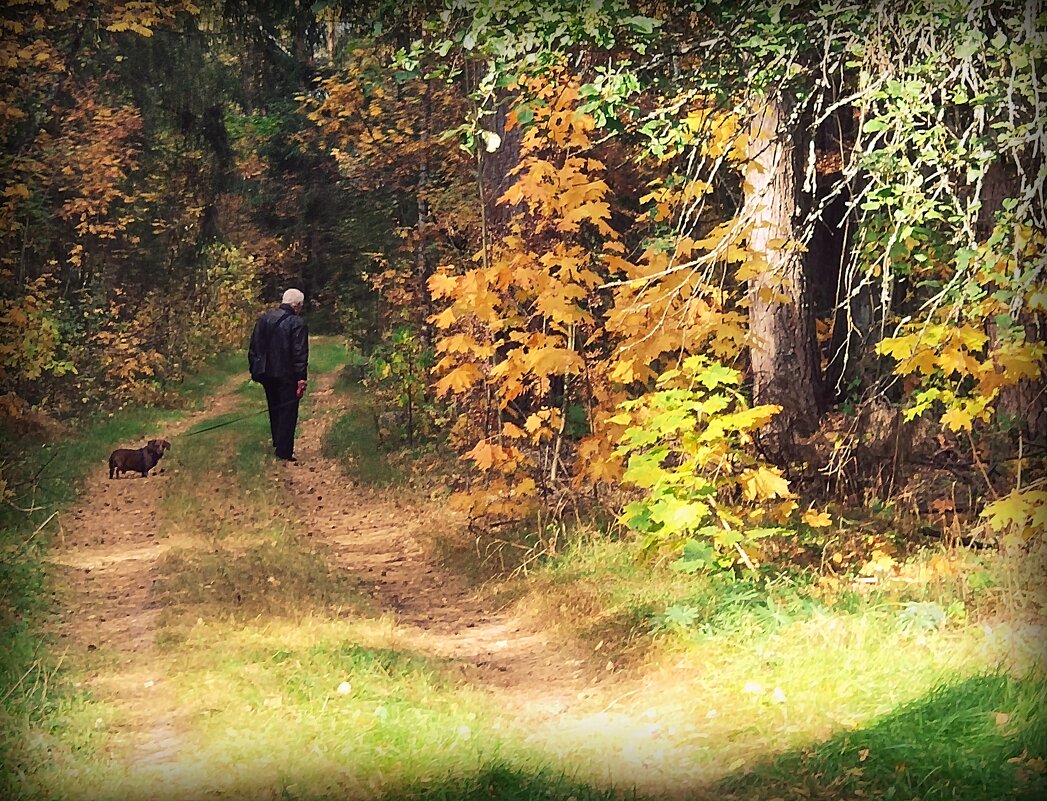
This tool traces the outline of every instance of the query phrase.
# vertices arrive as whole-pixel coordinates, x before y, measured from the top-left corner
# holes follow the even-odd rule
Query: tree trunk
[[[1023,379],[1016,384],[1001,388],[995,409],[997,420],[1003,427],[1021,433],[1027,445],[1031,445],[1034,452],[1042,452],[1047,445],[1047,406],[1042,382]],[[982,190],[982,203],[976,223],[976,235],[979,242],[984,242],[992,235],[996,222],[996,215],[1003,209],[1003,201],[1011,195],[1011,190],[1016,184],[1017,176],[1008,164],[996,160],[989,167],[986,173]],[[1024,309],[1017,319],[1024,327],[1027,341],[1035,341],[1040,334],[1033,315]],[[995,322],[989,321],[986,326],[993,348],[1000,344],[1000,332]]]
[[[751,258],[762,264],[759,274],[749,281],[751,347],[750,352],[754,401],[759,404],[776,404],[782,407],[760,441],[768,457],[782,464],[796,455],[796,438],[809,435],[816,429],[821,409],[820,395],[821,381],[814,326],[803,254],[794,245],[799,192],[794,145],[789,131],[785,130],[787,108],[781,99],[769,99],[750,124],[745,190],[745,216],[752,226],[748,245]]]
[[[435,310],[428,284],[428,280],[433,273],[433,264],[429,252],[431,244],[429,191],[430,173],[430,149],[432,145],[432,133],[431,126],[433,85],[430,80],[423,101],[423,124],[422,129],[423,145],[420,149],[420,159],[418,167],[416,196],[417,200],[417,216],[415,238],[415,276],[422,306],[422,316],[420,331],[423,343],[427,346],[431,346],[435,338],[434,325],[428,320]]]

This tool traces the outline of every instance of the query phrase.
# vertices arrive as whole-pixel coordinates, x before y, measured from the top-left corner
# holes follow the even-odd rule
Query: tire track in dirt
[[[506,708],[516,714],[539,718],[561,714],[575,702],[595,691],[594,681],[600,678],[587,657],[575,647],[515,616],[489,607],[464,578],[444,568],[422,544],[434,534],[453,530],[462,523],[451,511],[435,502],[413,501],[397,496],[396,490],[377,490],[356,485],[335,461],[321,455],[325,431],[348,408],[346,399],[331,388],[337,376],[332,373],[314,379],[317,388],[311,392],[312,417],[300,424],[295,453],[300,462],[282,465],[282,480],[298,512],[301,530],[330,547],[338,566],[363,579],[377,610],[394,615],[400,639],[420,652],[459,664],[466,679],[495,693]]]
[[[183,726],[176,713],[178,707],[157,665],[154,645],[161,608],[152,595],[158,558],[172,546],[158,531],[158,507],[170,477],[162,460],[147,479],[131,472],[110,480],[104,454],[100,454],[98,468],[84,481],[76,507],[59,516],[60,532],[49,558],[58,609],[52,611],[49,628],[60,650],[73,657],[70,663],[87,666],[86,689],[125,710],[133,722],[128,730],[112,733],[127,748],[127,768],[131,770],[173,762],[180,750]],[[204,408],[172,424],[155,426],[159,430],[149,435],[173,440],[203,419],[227,413],[239,403],[234,391],[244,380],[239,376],[227,382]],[[91,664],[105,662],[104,668]]]

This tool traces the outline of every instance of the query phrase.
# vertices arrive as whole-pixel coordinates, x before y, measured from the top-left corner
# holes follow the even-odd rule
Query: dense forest
[[[289,286],[304,290],[310,331],[344,341],[347,367],[368,397],[367,419],[383,452],[441,461],[450,503],[477,542],[510,544],[509,570],[555,558],[577,532],[632,541],[639,563],[695,577],[820,570],[853,577],[887,574],[918,548],[946,543],[1008,554],[1025,565],[1042,565],[1047,547],[1047,351],[1042,340],[1047,319],[1047,138],[1043,130],[1047,11],[1040,0],[772,1],[317,0],[10,0],[0,19],[0,430],[0,500],[38,526],[48,517],[24,497],[43,472],[32,449],[130,409],[171,405],[189,376],[218,354],[243,350],[255,317]],[[879,515],[880,529],[840,544],[847,522]]]
[[[16,421],[75,420],[87,411],[155,401],[192,365],[219,348],[241,345],[249,318],[284,285],[306,290],[315,328],[341,332],[352,342],[403,437],[444,436],[473,467],[458,498],[480,524],[552,520],[630,501],[623,521],[658,546],[695,542],[718,563],[732,562],[779,526],[818,525],[825,514],[796,500],[859,502],[908,491],[918,513],[989,513],[991,531],[1024,541],[1042,521],[1044,255],[1041,7],[1035,3],[802,4],[454,3],[23,3],[9,4],[4,19],[3,313],[0,346],[5,416]]]

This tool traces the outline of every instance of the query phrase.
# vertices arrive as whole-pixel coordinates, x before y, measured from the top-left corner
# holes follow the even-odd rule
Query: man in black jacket
[[[284,292],[281,305],[264,313],[258,318],[251,337],[248,359],[252,379],[263,385],[267,400],[273,445],[277,458],[291,462],[297,461],[293,454],[294,440],[300,401],[306,387],[308,356],[308,331],[301,314],[305,298],[301,291],[292,288]]]

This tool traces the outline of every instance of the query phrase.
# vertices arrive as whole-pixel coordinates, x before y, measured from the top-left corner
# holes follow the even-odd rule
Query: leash
[[[268,412],[268,407],[258,411],[249,413],[208,427],[187,433],[182,435],[184,437],[189,437],[215,430]],[[274,407],[276,409],[283,408],[301,400],[298,397],[293,400],[285,402]]]

